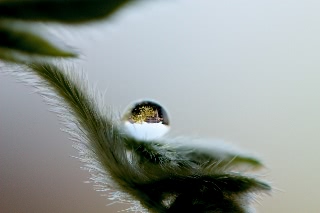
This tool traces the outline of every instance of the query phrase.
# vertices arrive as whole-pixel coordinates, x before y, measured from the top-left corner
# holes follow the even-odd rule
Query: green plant
[[[70,134],[75,142],[75,148],[78,149],[81,160],[92,174],[92,180],[103,190],[114,189],[110,197],[133,205],[127,210],[146,212],[246,212],[254,194],[258,192],[266,192],[271,189],[268,184],[253,177],[240,172],[244,168],[259,169],[262,165],[258,159],[227,149],[222,149],[218,146],[214,147],[200,147],[195,143],[191,144],[192,138],[162,138],[152,141],[139,140],[126,134],[123,130],[119,119],[99,102],[99,95],[97,91],[91,90],[86,81],[80,74],[54,64],[52,57],[76,57],[75,53],[66,48],[62,48],[40,36],[36,29],[33,31],[26,28],[26,22],[43,21],[50,21],[77,24],[103,17],[107,17],[130,1],[75,1],[8,1],[0,2],[0,35],[4,38],[0,42],[0,56],[3,60],[20,65],[14,67],[18,73],[24,73],[23,80],[36,87],[38,93],[42,95],[47,102],[52,105],[65,127],[65,131]],[[56,8],[62,9],[61,13],[51,12]],[[24,80],[32,78],[32,81]]]

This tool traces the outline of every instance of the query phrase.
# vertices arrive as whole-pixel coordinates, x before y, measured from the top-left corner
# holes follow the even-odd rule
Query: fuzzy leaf
[[[225,213],[228,208],[237,209],[239,210],[234,212],[242,212],[241,202],[234,199],[238,195],[248,192],[252,192],[264,190],[271,190],[270,186],[253,178],[245,177],[235,174],[216,174],[209,176],[201,176],[197,175],[189,176],[172,175],[168,178],[164,179],[148,184],[144,184],[140,189],[146,191],[148,197],[158,201],[158,203],[162,203],[165,198],[169,196],[172,198],[171,203],[160,206],[168,212],[217,212],[217,204]],[[223,202],[218,204],[218,201],[227,200],[232,201],[232,206],[224,206]],[[205,209],[206,211],[201,211],[201,209]]]
[[[45,0],[11,1],[5,0],[7,1],[0,1],[0,18],[19,19],[23,20],[40,21],[49,21],[69,23],[79,23],[104,18],[110,16],[120,8],[133,0]]]
[[[83,79],[75,76],[74,72],[67,72],[54,65],[46,64],[28,64],[29,72],[33,73],[41,78],[40,82],[33,84],[38,88],[38,92],[50,103],[57,107],[56,111],[66,126],[66,131],[70,133],[80,153],[80,157],[88,169],[93,173],[92,180],[101,186],[102,190],[117,189],[125,193],[116,193],[116,197],[121,196],[120,200],[129,199],[138,200],[144,208],[138,210],[161,213],[178,212],[197,212],[201,213],[218,212],[246,212],[246,205],[251,193],[263,192],[271,189],[268,184],[240,173],[231,172],[228,165],[230,161],[225,159],[237,157],[237,153],[225,152],[212,149],[210,156],[200,149],[190,149],[190,146],[172,146],[167,140],[156,142],[138,141],[123,133],[121,127],[109,112],[104,111],[105,106],[99,105],[97,99],[90,95]],[[214,166],[208,171],[206,163],[208,160],[214,162],[216,158],[220,162],[226,161],[223,166]],[[250,158],[241,157],[241,163],[252,164]],[[50,93],[49,89],[55,93]]]
[[[213,148],[208,147],[204,149],[196,145],[202,142],[198,140],[198,141],[192,145],[183,145],[183,141],[175,142],[177,141],[168,140],[164,139],[160,142],[140,141],[133,138],[127,138],[126,142],[127,148],[136,153],[142,163],[147,161],[154,164],[164,164],[167,162],[171,163],[171,168],[174,164],[177,167],[187,166],[186,163],[190,166],[197,166],[207,170],[208,171],[221,169],[225,171],[229,169],[232,169],[240,167],[245,167],[251,169],[257,169],[263,166],[261,162],[256,158],[228,150],[217,150]],[[189,139],[186,138],[184,139],[187,143]]]
[[[76,55],[75,53],[62,49],[38,35],[32,32],[25,30],[22,28],[18,28],[14,25],[10,26],[7,24],[0,24],[0,58],[7,60],[15,60],[15,54],[24,54],[28,56],[39,56],[62,57],[75,57]]]

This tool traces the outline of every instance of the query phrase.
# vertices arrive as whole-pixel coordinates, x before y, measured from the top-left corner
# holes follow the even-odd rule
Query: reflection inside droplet
[[[167,133],[169,129],[169,122],[167,113],[164,108],[157,103],[150,101],[145,100],[137,102],[129,106],[125,113],[123,117],[124,126],[128,134],[138,139],[143,140],[152,140],[160,137]]]

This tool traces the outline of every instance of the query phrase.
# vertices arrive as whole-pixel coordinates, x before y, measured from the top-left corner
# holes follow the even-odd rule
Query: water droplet
[[[166,111],[162,106],[155,102],[147,100],[136,102],[130,105],[125,112],[123,119],[124,126],[127,133],[132,136],[140,140],[151,140],[156,139],[162,136],[167,133],[170,128],[169,125],[168,115]]]

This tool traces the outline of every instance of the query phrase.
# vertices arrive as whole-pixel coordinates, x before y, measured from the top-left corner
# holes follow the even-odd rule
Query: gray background
[[[319,189],[320,93],[319,74],[320,18],[319,1],[255,1],[251,0],[239,1],[166,1],[142,2],[118,13],[113,19],[81,27],[47,27],[67,44],[77,48],[82,54],[76,66],[88,74],[89,81],[101,91],[106,91],[106,101],[122,112],[131,101],[143,98],[152,98],[163,104],[169,110],[172,126],[171,134],[223,139],[261,156],[269,167],[261,174],[277,188],[270,197],[264,196],[257,205],[258,212],[304,212],[320,212]],[[87,172],[80,169],[81,163],[69,156],[76,155],[66,134],[62,133],[56,116],[48,111],[48,107],[30,87],[17,83],[14,77],[0,74],[0,211],[5,213],[84,212],[115,212],[126,207],[119,205],[106,206],[106,199],[93,190],[92,185],[82,183],[90,177]]]

